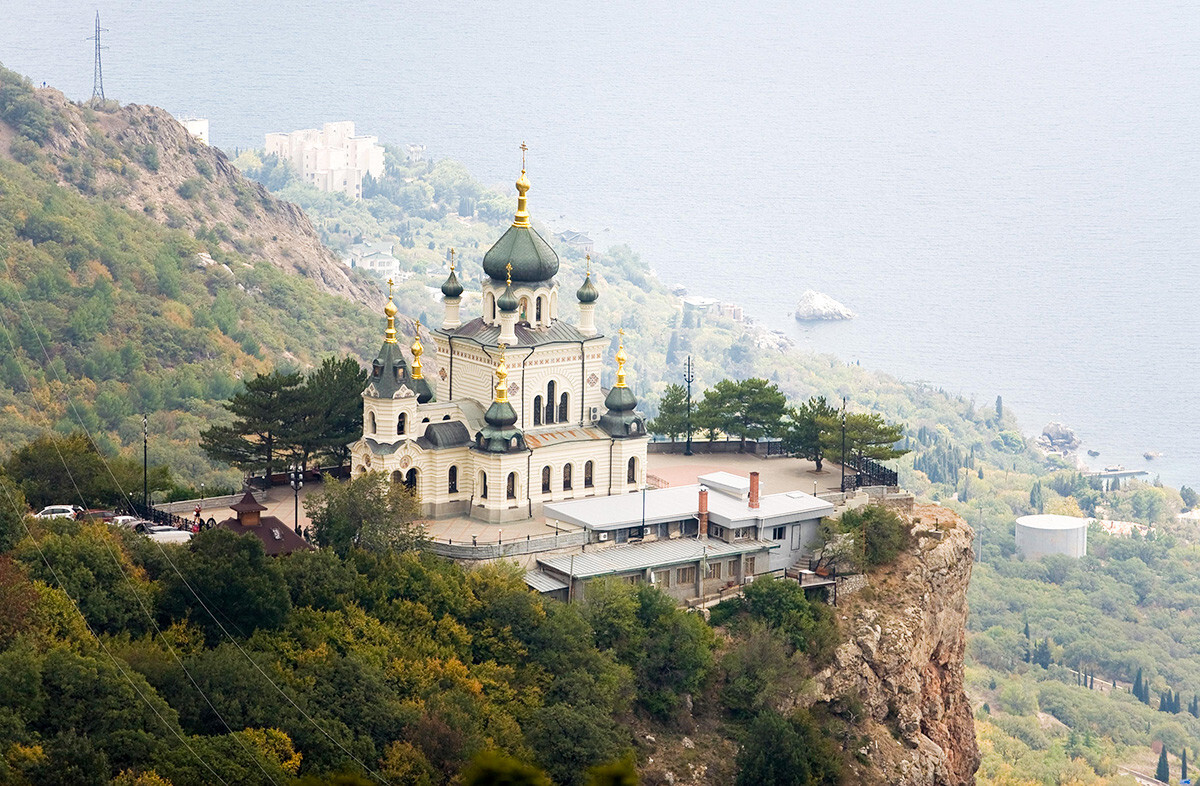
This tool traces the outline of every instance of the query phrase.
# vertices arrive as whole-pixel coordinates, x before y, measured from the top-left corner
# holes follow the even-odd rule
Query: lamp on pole
[[[691,415],[692,411],[691,396],[691,385],[695,378],[691,354],[686,358],[684,379],[687,384],[687,410],[686,414],[687,434],[686,444],[684,454],[688,456],[693,455],[692,446],[692,430]]]
[[[847,399],[843,395],[843,402],[841,424],[842,437],[841,444],[841,489],[843,493],[846,491],[845,476],[846,446],[846,403]]]
[[[298,464],[291,465],[289,474],[291,485],[294,491],[294,531],[298,532],[298,494],[303,485],[303,472]]]
[[[145,515],[149,515],[148,476],[148,418],[144,413],[143,420],[143,505],[145,509]]]

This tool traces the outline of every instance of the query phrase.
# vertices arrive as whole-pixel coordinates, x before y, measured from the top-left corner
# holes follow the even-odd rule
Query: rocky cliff
[[[831,665],[814,677],[821,699],[850,708],[859,734],[849,782],[920,786],[973,784],[980,759],[970,705],[963,689],[963,663],[967,610],[966,595],[973,559],[971,528],[953,512],[936,506],[917,506],[913,512],[914,546],[891,565],[870,574],[870,588],[840,600],[837,613],[843,641]]]
[[[285,271],[308,277],[321,289],[373,307],[381,307],[383,299],[377,286],[352,273],[324,246],[309,220],[297,206],[273,197],[263,186],[242,176],[221,151],[196,140],[167,111],[153,106],[127,105],[82,106],[71,102],[57,89],[45,88],[33,91],[48,120],[48,130],[36,146],[20,138],[13,128],[0,119],[0,156],[15,158],[88,195],[116,202],[174,228],[186,229],[209,246],[237,252],[248,258],[266,260]]]

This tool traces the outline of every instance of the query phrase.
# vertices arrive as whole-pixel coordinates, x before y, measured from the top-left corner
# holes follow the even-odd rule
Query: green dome
[[[459,282],[453,269],[452,269],[447,279],[442,285],[441,290],[444,296],[448,298],[457,298],[461,296],[464,290],[460,282]]]
[[[557,274],[559,267],[558,256],[548,243],[530,226],[513,226],[509,227],[499,240],[486,252],[483,262],[484,272],[494,280],[504,281],[508,278],[507,265],[512,264],[512,280],[527,283],[545,281]]]
[[[590,274],[588,274],[583,285],[577,292],[578,301],[583,304],[587,304],[596,302],[599,296],[599,292],[590,280]]]
[[[497,306],[501,312],[509,313],[517,311],[519,304],[514,294],[510,284],[497,300]]]

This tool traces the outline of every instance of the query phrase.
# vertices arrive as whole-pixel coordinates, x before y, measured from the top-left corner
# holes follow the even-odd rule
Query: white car
[[[134,516],[126,515],[115,516],[110,522],[113,525],[128,529],[134,529],[142,520]]]
[[[34,516],[40,519],[54,519],[59,518],[74,519],[79,507],[71,505],[51,505],[44,508]]]
[[[181,530],[169,525],[149,525],[145,527],[144,534],[152,540],[159,543],[180,544],[187,543],[192,537],[193,533],[186,530]]]

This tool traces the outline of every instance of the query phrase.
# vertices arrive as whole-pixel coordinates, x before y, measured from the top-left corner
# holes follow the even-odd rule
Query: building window
[[[458,490],[457,486],[458,474],[457,466],[450,466],[448,473],[448,493],[456,493]]]
[[[773,540],[784,540],[786,537],[786,528],[787,527],[783,526],[772,528],[772,534],[771,536]]]
[[[399,470],[397,470],[392,472],[391,479],[392,484],[398,484],[403,482],[403,473]]]
[[[368,418],[368,429],[369,433],[374,434],[376,433],[376,418],[374,413],[370,411]]]
[[[643,579],[643,575],[639,573],[636,573],[623,577],[626,582],[630,584],[636,585],[642,583]]]
[[[632,484],[638,482],[637,461],[636,457],[631,457],[628,462],[627,469],[627,482]]]
[[[653,573],[655,584],[660,588],[668,588],[670,585],[670,570],[658,570]]]
[[[551,489],[551,469],[549,466],[545,466],[542,471],[541,475],[542,489],[542,493],[550,493]]]
[[[520,307],[519,320],[522,322],[528,322],[528,307],[529,303],[527,298],[522,297],[520,301]]]
[[[569,396],[567,392],[563,392],[560,397],[559,410],[559,422],[565,422],[567,421],[569,406]]]
[[[539,395],[534,398],[533,406],[534,426],[541,425],[542,421],[542,397]]]
[[[536,301],[536,315],[535,317],[538,324],[540,325],[543,319],[543,304],[544,298],[538,297]]]
[[[563,490],[570,490],[573,488],[572,477],[572,465],[568,463],[563,466]]]
[[[722,563],[718,562],[710,562],[707,566],[705,575],[705,579],[712,580],[718,580],[722,578]]]
[[[746,576],[750,576],[755,575],[755,557],[745,557],[745,572]]]
[[[409,490],[415,492],[417,491],[418,473],[415,467],[408,471],[405,477],[405,484]]]
[[[485,472],[479,472],[479,496],[484,499],[488,498],[487,476]]]
[[[398,418],[397,427],[397,435],[403,435],[406,433],[406,429],[407,417],[405,413],[401,413]]]
[[[506,488],[507,499],[514,500],[517,498],[517,474],[514,472],[508,474],[507,483],[507,490]]]
[[[547,396],[545,410],[545,423],[550,424],[555,422],[554,417],[555,399],[556,393],[554,381],[550,381],[547,386]]]
[[[697,570],[695,566],[678,568],[676,574],[676,585],[694,584],[696,580]]]
[[[594,461],[589,460],[585,463],[584,470],[584,484],[585,488],[589,488],[593,487]]]
[[[728,564],[728,575],[730,579],[737,579],[739,576],[739,561],[735,559],[730,561]]]

